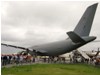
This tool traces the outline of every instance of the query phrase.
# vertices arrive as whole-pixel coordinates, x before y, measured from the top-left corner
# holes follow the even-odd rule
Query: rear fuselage
[[[71,51],[76,49],[81,46],[85,44],[86,43],[80,43],[76,44],[71,41],[71,39],[66,39],[68,40],[64,40],[52,43],[48,44],[47,44],[36,46],[31,47],[31,49],[33,49],[37,51],[38,52],[44,51],[43,55],[54,56],[60,55]],[[42,55],[41,53],[40,55]]]
[[[42,55],[53,56],[61,55],[62,54],[67,53],[76,49],[82,46],[87,43],[92,41],[96,39],[96,37],[92,37],[94,36],[90,37],[84,37],[82,38],[86,41],[85,42],[81,42],[77,43],[71,42],[73,41],[69,38],[68,38],[65,40],[60,41],[47,44],[40,45],[36,46],[30,47],[31,49],[36,51],[38,54],[38,55]],[[40,52],[40,53],[39,54],[39,52]],[[42,52],[43,52],[43,53],[42,54]]]

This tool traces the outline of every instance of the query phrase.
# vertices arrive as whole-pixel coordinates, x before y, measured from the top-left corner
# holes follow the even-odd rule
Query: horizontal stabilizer
[[[85,40],[83,39],[78,35],[74,32],[70,31],[71,32],[67,32],[68,35],[71,40],[75,43],[85,42]]]

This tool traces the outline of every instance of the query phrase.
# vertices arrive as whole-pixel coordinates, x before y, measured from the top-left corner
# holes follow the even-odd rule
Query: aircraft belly
[[[73,49],[74,49],[75,46],[73,45],[71,40],[69,39],[70,40],[65,40],[53,43],[49,44],[42,45],[34,47],[33,47],[36,51],[40,51],[41,52],[42,51],[46,52],[47,55],[58,55],[63,54],[69,52]]]

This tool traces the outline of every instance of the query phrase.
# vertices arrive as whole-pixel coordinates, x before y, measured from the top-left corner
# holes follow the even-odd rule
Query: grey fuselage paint
[[[66,53],[70,52],[86,44],[87,43],[92,41],[96,39],[96,37],[94,37],[91,39],[88,38],[90,37],[86,38],[82,38],[86,40],[86,42],[75,43],[74,44],[70,38],[69,38],[65,40],[60,41],[52,43],[46,44],[41,45],[37,46],[30,47],[30,49],[36,50],[38,52],[44,51],[43,55],[46,56],[44,55],[51,56],[56,56]],[[42,55],[42,54],[43,53],[39,54]]]

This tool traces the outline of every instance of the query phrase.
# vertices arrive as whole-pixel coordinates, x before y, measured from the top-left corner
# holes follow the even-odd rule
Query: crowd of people
[[[35,58],[30,55],[23,55],[17,54],[13,54],[11,55],[1,55],[1,65],[4,66],[10,64],[17,64],[30,63],[34,62],[34,60]]]
[[[30,63],[40,62],[49,63],[55,63],[59,62],[62,63],[60,62],[65,63],[65,58],[63,57],[56,57],[42,56],[35,56],[27,55],[17,54],[13,54],[11,55],[1,55],[1,65],[4,66],[11,64],[17,64],[15,65],[19,64]]]
[[[33,56],[29,55],[17,54],[13,54],[11,55],[1,55],[1,66],[5,66],[11,64],[17,64],[15,65],[21,64],[21,65],[25,63],[34,63],[38,62],[39,64],[39,62],[50,63],[66,63],[66,60],[68,63],[68,59],[67,61],[65,57],[61,57],[57,56],[55,57],[51,56],[53,57],[47,56]],[[84,62],[85,64],[85,62],[88,63],[97,65],[100,64],[100,58],[91,59],[90,62],[88,59],[88,62],[85,58],[83,62],[82,59],[82,57],[81,60],[82,64]],[[69,63],[76,63],[80,62],[78,59],[74,58],[73,58],[69,56]],[[76,61],[77,59],[77,62]]]

